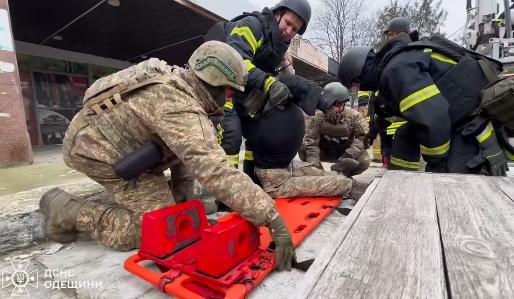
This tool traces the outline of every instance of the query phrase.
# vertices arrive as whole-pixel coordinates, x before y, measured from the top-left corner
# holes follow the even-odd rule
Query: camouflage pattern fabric
[[[290,197],[317,196],[343,196],[350,192],[352,184],[352,180],[342,175],[335,172],[329,172],[315,168],[312,164],[297,160],[293,160],[288,168],[268,169],[264,169],[256,168],[256,176],[260,181],[264,190],[273,198]]]
[[[364,139],[369,130],[369,124],[360,113],[350,108],[346,107],[343,111],[336,113],[332,111],[326,114],[319,112],[312,118],[307,127],[302,146],[299,153],[301,159],[314,165],[319,165],[320,161],[331,162],[335,162],[349,149],[354,152],[359,152],[358,157],[353,157],[363,165],[358,168],[368,169],[370,163],[368,154],[364,146]],[[333,140],[335,142],[328,142]]]
[[[106,245],[115,249],[126,250],[137,247],[139,235],[138,229],[142,212],[159,208],[174,203],[173,196],[163,174],[150,174],[142,176],[133,184],[116,177],[112,165],[124,155],[117,144],[111,144],[98,126],[103,123],[95,121],[100,117],[112,120],[110,129],[121,136],[130,130],[130,146],[137,147],[150,138],[159,137],[191,173],[186,174],[192,176],[214,196],[225,204],[256,225],[267,225],[278,214],[272,199],[248,177],[232,167],[225,157],[223,149],[218,145],[212,124],[207,117],[211,115],[219,115],[221,111],[204,84],[187,69],[166,67],[161,63],[153,63],[148,67],[158,71],[152,72],[145,71],[144,62],[131,68],[101,79],[93,84],[90,88],[96,91],[86,91],[86,97],[94,96],[120,80],[127,82],[137,82],[138,77],[161,76],[165,83],[148,85],[125,96],[123,102],[108,109],[101,116],[93,115],[86,109],[81,110],[73,119],[66,134],[64,142],[64,161],[70,167],[84,173],[114,194],[116,205],[109,205],[98,203],[86,204],[80,212],[77,229],[90,231],[94,237]],[[174,171],[172,180],[185,180]],[[119,142],[128,142],[121,137]],[[146,75],[139,75],[142,70]],[[120,127],[111,126],[118,123]]]

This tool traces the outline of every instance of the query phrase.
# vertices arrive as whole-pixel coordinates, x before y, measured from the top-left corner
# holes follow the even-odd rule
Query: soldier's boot
[[[349,197],[357,201],[360,199],[360,198],[365,192],[370,184],[371,183],[365,182],[360,182],[354,179],[352,179],[352,188],[349,194]]]
[[[341,173],[346,176],[350,177],[354,175],[355,171],[359,165],[359,163],[357,160],[349,158],[342,158],[344,159],[340,159],[335,163],[331,166],[331,170],[334,171]]]
[[[42,197],[39,204],[40,210],[44,216],[44,225],[45,235],[52,240],[61,243],[66,243],[74,241],[77,239],[78,232],[76,229],[76,223],[79,210],[87,200],[72,195],[59,188],[53,188],[45,193]]]

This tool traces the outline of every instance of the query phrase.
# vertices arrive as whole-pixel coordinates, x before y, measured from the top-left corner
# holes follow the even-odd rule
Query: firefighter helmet
[[[367,46],[358,46],[349,49],[345,52],[341,59],[338,70],[338,78],[341,83],[350,89],[353,81],[361,75],[366,59],[372,48]]]
[[[304,23],[302,27],[299,29],[298,34],[301,35],[304,33],[310,20],[311,16],[311,6],[307,0],[282,0],[273,7],[271,9],[274,13],[277,9],[284,8],[292,11],[302,19]]]

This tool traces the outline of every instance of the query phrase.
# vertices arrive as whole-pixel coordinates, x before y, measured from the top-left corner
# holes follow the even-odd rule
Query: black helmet
[[[311,14],[311,6],[307,0],[282,0],[273,7],[271,9],[274,13],[277,9],[284,8],[292,11],[296,14],[302,19],[304,23],[301,29],[299,29],[298,34],[301,35],[304,33],[310,20]]]
[[[366,46],[358,46],[349,49],[345,52],[341,59],[338,70],[338,78],[341,83],[347,87],[351,89],[351,83],[357,78],[361,75],[366,59],[370,51],[372,51],[372,47]]]
[[[389,32],[398,32],[396,33],[404,32],[408,33],[410,32],[410,28],[411,22],[408,18],[404,17],[395,17],[387,24],[383,31],[384,34],[387,34]]]

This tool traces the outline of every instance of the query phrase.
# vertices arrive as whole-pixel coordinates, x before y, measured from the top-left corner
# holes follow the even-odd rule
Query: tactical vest
[[[155,68],[163,66],[156,64],[162,63],[153,57],[146,65],[139,64],[106,77],[100,79],[91,86],[86,92],[83,102],[84,109],[91,125],[94,125],[104,136],[122,155],[126,155],[137,149],[144,141],[142,140],[135,140],[134,136],[140,136],[146,132],[151,132],[139,119],[125,101],[125,99],[129,94],[153,84],[160,84],[166,82],[165,75]]]
[[[345,148],[349,146],[354,139],[349,137],[349,131],[340,125],[336,125],[332,123],[324,120],[321,126],[320,131],[321,138],[320,143],[327,143],[328,146],[332,145],[344,147]]]

